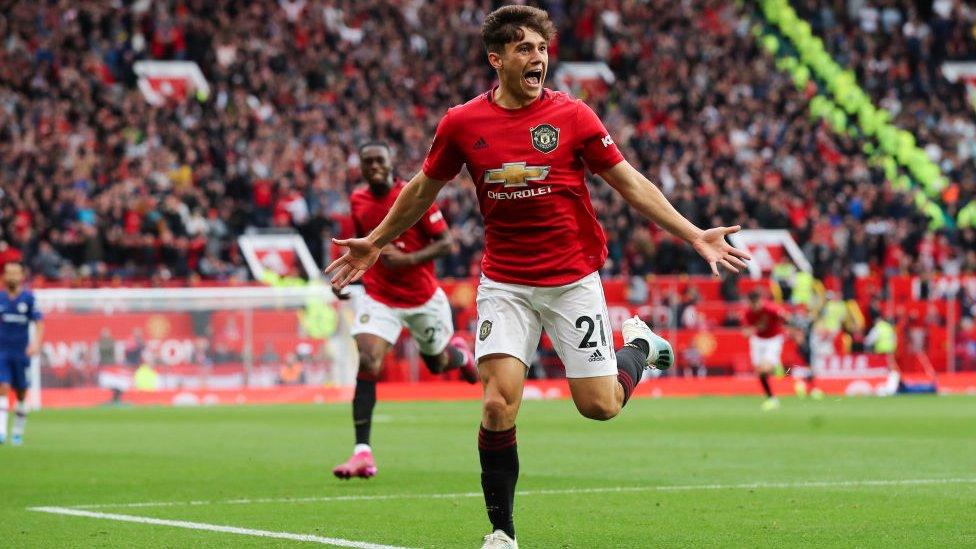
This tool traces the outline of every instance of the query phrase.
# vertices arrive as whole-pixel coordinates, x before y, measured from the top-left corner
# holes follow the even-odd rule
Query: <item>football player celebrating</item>
[[[451,253],[453,245],[446,223],[437,205],[428,204],[421,219],[384,245],[379,262],[363,276],[364,291],[356,296],[354,303],[356,316],[352,331],[359,353],[359,367],[353,401],[353,418],[356,441],[352,457],[333,469],[334,476],[345,479],[353,477],[369,478],[376,474],[377,469],[370,444],[371,421],[376,401],[376,384],[384,358],[398,339],[403,327],[407,328],[418,345],[425,364],[432,373],[440,373],[459,368],[462,378],[474,384],[479,378],[472,353],[463,338],[454,335],[452,313],[446,294],[437,284],[434,274],[433,259]],[[404,180],[394,177],[389,146],[383,143],[369,143],[360,147],[359,154],[365,183],[350,195],[351,212],[357,235],[366,235],[380,223],[406,185]],[[349,297],[334,288],[339,298]]]
[[[544,10],[515,4],[491,12],[483,22],[482,35],[489,62],[498,75],[499,85],[464,104],[450,109],[441,120],[421,172],[408,183],[382,223],[366,237],[335,241],[350,249],[326,269],[339,288],[359,278],[380,257],[385,246],[425,214],[442,187],[466,165],[475,182],[485,228],[485,247],[477,303],[479,322],[475,353],[484,387],[481,425],[478,440],[485,504],[493,532],[485,536],[483,548],[517,548],[512,510],[519,468],[515,424],[522,397],[526,368],[545,328],[565,366],[572,399],[582,416],[600,421],[615,417],[628,401],[646,366],[669,368],[674,361],[672,346],[636,317],[623,322],[624,346],[614,351],[605,299],[598,271],[607,257],[606,239],[594,213],[584,176],[587,168],[601,177],[640,213],[691,244],[717,275],[719,266],[737,272],[749,255],[727,244],[725,237],[739,227],[698,228],[679,214],[659,189],[627,162],[594,112],[582,100],[542,87],[548,68],[548,45],[556,30]]]

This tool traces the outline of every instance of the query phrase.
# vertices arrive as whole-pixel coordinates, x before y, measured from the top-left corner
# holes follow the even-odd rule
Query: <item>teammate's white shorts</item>
[[[482,275],[477,294],[478,328],[475,353],[476,359],[493,354],[503,354],[515,357],[527,365],[531,364],[544,328],[552,341],[556,352],[564,364],[568,378],[583,378],[617,374],[612,332],[603,289],[598,273],[594,272],[578,281],[559,287],[536,287],[496,282]]]
[[[783,335],[778,335],[770,338],[764,338],[756,336],[751,336],[749,340],[750,348],[750,356],[753,367],[757,368],[761,366],[777,366],[781,365],[781,358],[784,341]]]
[[[353,336],[360,334],[369,334],[377,336],[392,344],[396,343],[403,328],[407,328],[419,347],[421,354],[431,356],[440,354],[447,346],[454,334],[452,314],[450,304],[446,295],[442,289],[438,288],[432,297],[424,304],[411,308],[400,308],[388,306],[374,299],[364,292],[354,298],[354,304],[356,315],[351,332]]]

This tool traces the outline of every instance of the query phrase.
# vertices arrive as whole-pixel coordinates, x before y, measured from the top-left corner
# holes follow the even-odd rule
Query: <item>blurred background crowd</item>
[[[350,231],[348,194],[359,181],[357,144],[372,139],[387,140],[395,149],[397,175],[408,178],[419,168],[437,122],[446,109],[489,89],[494,81],[480,42],[479,27],[493,1],[349,0],[68,2],[14,2],[0,16],[0,257],[22,257],[37,275],[54,280],[150,279],[192,278],[224,280],[247,276],[234,239],[248,227],[292,227],[300,231],[320,264],[329,256],[329,237]],[[747,227],[789,229],[813,263],[815,274],[976,273],[976,228],[929,231],[908,195],[897,192],[852,139],[834,133],[807,113],[807,98],[758,48],[750,31],[756,16],[749,4],[709,0],[584,2],[542,1],[560,30],[551,50],[551,76],[563,60],[605,60],[617,78],[606,90],[585,96],[633,164],[659,182],[679,210],[699,225],[742,224]],[[859,81],[875,102],[895,112],[898,125],[911,131],[952,182],[943,199],[950,213],[976,197],[976,124],[961,84],[950,84],[939,73],[942,60],[976,57],[976,9],[960,1],[914,2],[853,0],[795,2],[839,62],[856,68]],[[590,191],[611,243],[605,274],[704,273],[706,268],[687,247],[638,217],[609,186],[593,179]],[[210,96],[163,107],[151,107],[137,89],[132,63],[142,59],[191,60],[198,63],[213,89]],[[481,250],[480,216],[470,180],[464,175],[439,197],[460,250],[440,265],[441,275],[462,277],[477,274]]]

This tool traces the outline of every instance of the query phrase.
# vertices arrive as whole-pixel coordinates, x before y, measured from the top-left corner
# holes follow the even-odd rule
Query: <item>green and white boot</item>
[[[646,363],[647,367],[654,367],[660,370],[666,370],[673,366],[675,358],[673,348],[668,341],[654,333],[645,322],[635,315],[635,316],[624,321],[622,328],[622,333],[625,344],[629,343],[636,339],[641,339],[648,343],[649,351]]]

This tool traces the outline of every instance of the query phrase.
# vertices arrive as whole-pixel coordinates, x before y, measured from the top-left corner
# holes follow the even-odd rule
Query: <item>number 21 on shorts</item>
[[[577,318],[575,322],[576,328],[585,332],[578,346],[579,349],[585,349],[594,348],[598,345],[595,337],[595,333],[598,328],[599,340],[599,344],[602,348],[607,346],[607,338],[602,314],[598,314],[593,317],[584,315]]]

